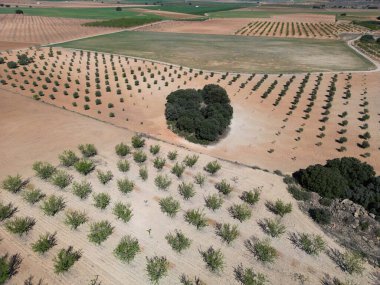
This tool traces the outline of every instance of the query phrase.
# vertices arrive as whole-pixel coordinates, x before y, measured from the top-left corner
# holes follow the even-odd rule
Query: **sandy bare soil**
[[[161,149],[158,155],[164,157],[169,151],[177,150],[179,163],[190,152],[168,144],[148,139],[143,150],[148,154],[148,160],[143,164],[148,167],[149,177],[144,183],[138,176],[139,166],[128,156],[132,168],[124,174],[117,170],[116,165],[118,160],[113,147],[120,142],[130,143],[132,133],[126,130],[20,96],[7,91],[0,91],[0,130],[3,136],[0,142],[1,157],[0,180],[8,174],[20,173],[25,177],[31,177],[28,187],[38,187],[47,195],[55,194],[65,198],[66,208],[53,217],[45,216],[40,208],[41,201],[32,207],[23,201],[20,194],[12,194],[0,191],[1,202],[12,202],[19,209],[15,216],[33,216],[37,223],[29,233],[21,238],[11,234],[0,224],[1,241],[0,252],[19,253],[23,259],[18,273],[8,284],[20,284],[32,274],[35,281],[42,277],[47,284],[87,284],[97,274],[102,284],[149,284],[145,268],[145,256],[161,255],[166,256],[170,263],[169,273],[160,284],[177,284],[181,273],[199,277],[208,284],[238,284],[234,277],[233,268],[240,264],[266,275],[271,284],[299,284],[299,276],[303,276],[311,284],[320,284],[326,275],[335,276],[343,280],[349,279],[359,284],[375,284],[374,269],[367,265],[363,276],[347,276],[324,252],[316,257],[310,256],[292,244],[288,237],[292,233],[306,233],[322,235],[329,248],[345,251],[330,238],[324,235],[320,228],[301,212],[287,191],[280,177],[269,173],[221,161],[222,169],[214,176],[207,175],[206,183],[202,188],[195,186],[196,196],[185,202],[177,192],[177,186],[181,181],[190,182],[196,173],[201,172],[204,165],[213,158],[202,154],[194,168],[187,168],[181,180],[169,172],[174,162],[167,161],[163,170],[157,172],[152,165],[153,155],[149,154],[149,145],[159,144]],[[111,203],[104,211],[94,207],[92,197],[82,201],[71,193],[71,185],[62,190],[33,176],[31,164],[38,159],[58,165],[57,156],[65,149],[72,149],[79,154],[76,146],[80,143],[95,143],[99,153],[94,159],[97,169],[113,171],[114,177],[106,186],[99,183],[95,171],[85,178],[93,187],[93,193],[108,192],[111,197]],[[261,239],[267,237],[257,223],[263,219],[276,217],[265,206],[266,202],[280,199],[293,204],[293,211],[281,219],[287,232],[279,238],[272,238],[271,243],[280,255],[273,264],[263,265],[244,247],[244,242],[253,236]],[[199,231],[185,222],[183,218],[184,210],[204,207],[203,196],[217,192],[213,184],[224,178],[235,187],[221,208],[215,212],[203,209],[210,225]],[[252,209],[252,218],[242,223],[237,222],[228,213],[227,208],[234,203],[241,203],[239,197],[242,192],[255,188],[261,188],[261,199]],[[82,257],[67,273],[59,275],[53,273],[53,260],[59,249],[71,246],[82,251]],[[142,250],[130,264],[121,263],[112,253],[122,236],[128,235],[138,238]],[[114,227],[113,234],[98,247],[87,240],[90,222],[109,220]],[[222,250],[225,262],[223,274],[215,274],[208,271],[199,252],[211,246]],[[192,240],[191,247],[180,254],[175,253],[166,242],[165,235],[179,228]],[[31,251],[31,244],[46,232],[57,232],[57,245],[42,256]],[[214,225],[218,222],[237,224],[240,235],[229,247],[215,233]],[[81,210],[87,213],[89,221],[73,232],[64,223],[64,212],[68,210]],[[175,218],[169,218],[161,212],[158,203],[159,199],[170,195],[181,202],[181,210]],[[126,226],[111,213],[113,205],[118,201],[131,204],[133,216]],[[169,175],[173,183],[167,191],[158,190],[154,183],[154,179],[158,173]],[[134,190],[126,195],[118,191],[116,180],[127,177],[135,182]],[[72,169],[66,169],[77,182],[84,178]]]
[[[49,17],[31,16],[3,14],[4,15],[0,15],[0,31],[1,35],[0,42],[0,50],[5,50],[11,48],[23,48],[31,46],[51,43],[71,40],[74,39],[117,31],[119,29],[100,27],[86,27],[81,25],[92,20],[60,18]]]
[[[28,50],[29,54],[35,56],[35,63],[24,70],[20,67],[14,71],[5,72],[6,64],[0,66],[0,79],[5,80],[6,85],[1,85],[1,89],[36,98],[45,102],[132,130],[146,133],[161,139],[188,147],[194,150],[218,157],[274,170],[279,169],[286,172],[290,172],[314,163],[322,163],[334,157],[353,156],[370,163],[378,172],[380,168],[379,144],[380,140],[378,111],[380,103],[380,99],[377,95],[380,87],[379,72],[371,72],[310,74],[308,81],[306,74],[288,75],[244,75],[203,73],[193,70],[121,56],[98,53],[74,52],[63,49],[54,49],[53,57],[48,57],[49,49],[45,48],[40,50]],[[179,137],[167,129],[164,115],[166,95],[179,88],[200,88],[209,83],[216,83],[225,88],[230,96],[234,110],[234,115],[229,133],[218,144],[205,147],[192,144]],[[336,91],[332,101],[327,101],[333,78],[336,78]],[[369,147],[363,149],[360,145],[364,141],[361,137],[366,132],[370,132]],[[98,60],[99,86],[96,85],[96,69],[95,65]],[[5,53],[2,54],[9,59],[16,58],[14,52],[9,55]],[[284,90],[285,84],[289,85],[288,90]],[[348,141],[339,141],[344,136]],[[50,84],[45,77],[50,77]],[[87,67],[87,56],[90,60]],[[105,89],[108,83],[110,90]],[[270,92],[270,85],[274,86]],[[313,91],[316,95],[313,100]]]

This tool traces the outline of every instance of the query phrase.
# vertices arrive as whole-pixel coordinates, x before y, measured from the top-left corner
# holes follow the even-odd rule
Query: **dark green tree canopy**
[[[168,95],[167,100],[165,114],[168,124],[173,131],[193,142],[200,143],[207,143],[215,141],[220,137],[229,125],[231,121],[233,113],[233,109],[230,104],[230,100],[225,89],[216,84],[210,84],[205,86],[202,90],[188,89],[181,89],[173,92]]]

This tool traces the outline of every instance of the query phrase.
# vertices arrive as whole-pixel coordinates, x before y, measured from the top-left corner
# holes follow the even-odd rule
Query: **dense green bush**
[[[169,268],[169,262],[166,257],[162,256],[155,256],[150,258],[146,257],[147,262],[146,269],[149,279],[153,284],[158,284],[160,279],[167,275],[167,272]]]
[[[308,254],[313,255],[320,255],[318,254],[325,250],[326,246],[326,242],[323,240],[321,236],[317,235],[313,235],[305,233],[302,233],[298,236],[293,237],[293,241],[297,246]]]
[[[53,234],[47,233],[43,235],[40,235],[38,240],[34,243],[32,245],[32,249],[33,251],[38,253],[43,254],[57,244],[56,241],[56,233]]]
[[[172,249],[180,253],[184,250],[190,247],[191,243],[191,240],[184,235],[180,230],[175,230],[174,234],[170,233],[165,236],[165,238],[170,246],[172,247]]]
[[[204,170],[208,172],[213,175],[214,174],[221,169],[221,166],[218,161],[214,160],[216,161],[209,162],[204,168]]]
[[[195,142],[208,143],[217,140],[223,133],[230,123],[232,118],[233,110],[230,104],[230,100],[226,92],[222,87],[212,84],[204,86],[203,90],[187,89],[182,89],[172,92],[167,96],[167,100],[165,114],[168,124],[174,131],[191,141]]]
[[[39,189],[31,188],[33,189],[30,189],[23,191],[22,195],[23,199],[31,205],[32,205],[38,202],[43,198],[45,197],[45,194]]]
[[[41,207],[41,208],[45,214],[49,216],[53,216],[65,208],[65,204],[66,204],[63,197],[59,196],[55,196],[54,194],[45,199],[42,204]]]
[[[80,182],[73,182],[72,186],[72,190],[73,194],[77,196],[81,199],[86,199],[88,196],[92,191],[92,187],[90,183],[84,180]]]
[[[131,140],[132,142],[132,146],[135,148],[140,148],[144,147],[145,143],[145,139],[141,138],[143,137],[139,135],[134,135],[136,136],[133,136]]]
[[[203,259],[206,264],[207,268],[212,272],[219,272],[223,271],[224,263],[224,256],[221,251],[220,249],[215,249],[211,246],[205,251],[201,251],[201,254]]]
[[[106,193],[97,193],[99,194],[94,194],[93,197],[94,201],[94,205],[95,207],[103,210],[104,209],[108,206],[111,200],[110,195]]]
[[[56,186],[62,189],[66,188],[71,182],[73,177],[65,171],[61,170],[57,170],[52,176],[51,179],[51,183]]]
[[[194,189],[194,185],[191,183],[187,183],[183,182],[178,186],[178,190],[181,196],[186,200],[187,200],[193,197],[196,193]]]
[[[58,254],[54,259],[54,270],[56,274],[62,273],[69,270],[74,264],[77,261],[81,258],[82,254],[79,250],[75,251],[71,246],[66,249],[61,249],[58,253]]]
[[[124,172],[125,172],[129,171],[130,167],[130,163],[126,160],[120,160],[117,162],[117,166],[119,170],[119,171]]]
[[[254,205],[255,204],[259,201],[260,197],[260,191],[257,189],[253,189],[255,190],[245,191],[243,192],[240,198],[242,198],[240,199],[250,205]]]
[[[106,184],[111,180],[112,180],[113,176],[112,172],[108,170],[109,171],[104,171],[98,170],[97,173],[97,177],[101,184],[105,185]]]
[[[178,177],[179,178],[181,177],[185,169],[185,166],[184,165],[177,162],[176,163],[173,167],[172,166],[171,173],[172,173]]]
[[[139,243],[137,239],[127,235],[122,238],[117,246],[114,251],[114,255],[118,258],[124,262],[130,263],[140,251],[140,247]]]
[[[266,277],[262,274],[260,273],[256,274],[252,268],[245,268],[241,265],[240,265],[234,269],[235,277],[242,285],[263,285],[268,284]]]
[[[22,235],[27,233],[32,229],[36,222],[34,218],[30,217],[15,217],[5,223],[5,228],[10,232],[17,235],[22,236]]]
[[[222,206],[223,202],[223,197],[222,199],[221,195],[215,194],[211,194],[213,195],[208,195],[208,196],[204,198],[206,207],[214,211],[218,209]]]
[[[166,175],[158,175],[154,180],[156,186],[161,190],[167,190],[169,186],[170,186],[172,182],[170,178]]]
[[[138,150],[133,153],[133,157],[134,161],[138,163],[142,163],[146,161],[147,157],[147,156],[142,150]]]
[[[309,214],[313,220],[320,224],[325,225],[330,224],[332,215],[330,211],[322,208],[310,208],[309,210]]]
[[[133,216],[132,211],[129,204],[128,205],[121,203],[123,202],[119,202],[117,203],[116,203],[113,209],[113,212],[116,217],[121,220],[125,223],[127,223],[132,217]]]
[[[88,158],[89,157],[95,156],[97,154],[97,150],[93,144],[82,144],[78,146],[78,147],[81,152],[83,156]]]
[[[110,223],[108,221],[104,220],[99,222],[95,222],[90,225],[90,232],[88,235],[88,240],[92,242],[98,245],[99,245],[109,237],[113,232],[114,227],[112,227]]]
[[[286,228],[285,225],[281,224],[281,223],[280,219],[265,219],[264,221],[260,223],[261,225],[261,226],[265,232],[266,233],[272,237],[278,237],[285,233]]]
[[[217,224],[216,227],[216,234],[222,238],[222,240],[228,244],[231,244],[239,235],[239,233],[237,225],[233,225],[226,223],[224,224]]]
[[[43,162],[39,161],[33,164],[33,169],[38,177],[45,180],[50,178],[56,171],[56,169],[54,166],[47,162]]]
[[[347,198],[361,205],[369,211],[380,216],[380,177],[376,175],[373,167],[364,162],[352,157],[344,157],[327,161],[326,165],[311,165],[305,169],[301,169],[293,173],[293,177],[306,189],[310,191],[316,192],[323,197],[332,199],[337,198]]]
[[[179,201],[175,200],[173,197],[169,196],[170,197],[162,198],[159,202],[159,204],[162,212],[167,214],[170,217],[174,217],[180,209],[180,205]]]
[[[192,209],[187,211],[186,210],[184,217],[186,222],[187,222],[192,225],[194,225],[197,229],[201,229],[207,226],[207,220],[203,212],[199,209]]]
[[[80,173],[84,175],[87,175],[95,169],[95,165],[94,162],[89,159],[80,159],[79,161],[74,164],[75,169]]]
[[[0,222],[11,217],[17,210],[17,207],[14,207],[12,203],[4,204],[0,201]]]
[[[221,193],[227,196],[228,195],[232,192],[233,188],[232,187],[225,179],[222,179],[222,181],[215,184],[215,188]]]
[[[127,155],[131,152],[131,150],[129,146],[123,143],[121,143],[115,146],[115,151],[118,156],[123,157]]]
[[[255,255],[257,259],[264,263],[273,263],[278,256],[278,252],[275,248],[271,246],[270,241],[269,239],[257,240],[251,239],[246,242],[246,245],[249,250]]]
[[[24,185],[21,175],[12,176],[8,175],[2,182],[1,186],[3,189],[13,193],[16,193],[21,190]]]
[[[81,225],[87,222],[88,220],[88,218],[85,212],[71,210],[67,212],[66,211],[65,220],[65,224],[69,226],[71,229],[75,230]]]
[[[74,165],[79,159],[77,156],[73,151],[69,150],[65,150],[62,154],[59,155],[59,159],[61,164],[66,167],[69,167]]]
[[[244,203],[242,204],[233,204],[228,210],[230,214],[233,218],[238,220],[241,222],[242,222],[251,218],[252,212],[251,208],[246,204]]]
[[[117,180],[118,190],[125,194],[127,194],[134,190],[135,185],[134,182],[126,178],[122,179]]]

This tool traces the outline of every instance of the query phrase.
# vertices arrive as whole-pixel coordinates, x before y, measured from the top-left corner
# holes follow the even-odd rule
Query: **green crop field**
[[[342,41],[301,39],[288,39],[230,36],[163,33],[126,31],[117,33],[99,36],[58,44],[58,46],[122,54],[157,60],[197,68],[219,71],[253,72],[260,73],[285,73],[323,71],[356,70],[366,70],[372,67],[371,63],[357,54]]]

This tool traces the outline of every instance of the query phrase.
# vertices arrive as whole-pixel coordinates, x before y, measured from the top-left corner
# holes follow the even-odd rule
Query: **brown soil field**
[[[274,19],[257,19],[245,26],[239,29],[235,33],[236,35],[255,36],[285,37],[324,39],[334,39],[339,38],[339,34],[344,33],[361,33],[367,30],[366,29],[349,23],[341,22],[336,23],[324,22],[302,21],[294,21],[290,18],[278,19],[272,18]]]
[[[211,19],[204,21],[168,21],[160,23],[155,24],[149,27],[150,26],[142,27],[135,30],[143,31],[164,32],[183,33],[206,34],[232,35],[239,29],[251,23],[251,19],[236,19],[232,18],[230,19]]]
[[[273,19],[284,22],[306,22],[325,23],[331,23],[331,24],[335,23],[335,15],[314,14],[300,13],[296,13],[298,14],[293,14],[275,15],[271,17]]]
[[[148,5],[140,4],[132,4],[112,3],[108,3],[89,1],[46,1],[24,0],[1,0],[0,3],[7,5],[8,4],[13,6],[17,5],[21,7],[24,6],[30,7],[29,6],[35,7],[54,8],[94,8],[119,7],[145,7]]]
[[[380,169],[380,154],[379,113],[380,98],[377,94],[380,87],[380,72],[370,72],[309,74],[274,74],[270,75],[256,74],[227,74],[207,72],[122,56],[90,52],[71,51],[64,49],[52,49],[50,56],[48,48],[28,50],[29,56],[34,56],[35,62],[30,65],[11,70],[4,64],[0,66],[1,89],[17,93],[122,127],[135,131],[146,133],[160,139],[187,147],[193,150],[217,157],[273,170],[280,169],[286,173],[314,163],[323,163],[328,159],[345,156],[354,156],[373,165],[378,173]],[[217,83],[226,89],[231,99],[234,110],[234,115],[229,132],[217,144],[208,146],[193,145],[167,129],[164,115],[166,95],[179,88],[200,88],[209,83]],[[363,136],[367,131],[370,135],[369,146],[362,147]],[[8,60],[16,59],[16,52],[5,53],[1,55]]]
[[[152,10],[141,8],[135,8],[130,10],[143,13],[149,13],[157,15],[164,17],[169,17],[173,19],[185,19],[196,18],[200,17],[198,15],[194,15],[182,13],[172,12],[168,11]]]
[[[281,177],[259,170],[221,161],[221,170],[212,177],[203,170],[203,166],[216,158],[200,154],[197,162],[192,168],[187,168],[180,180],[170,172],[171,167],[193,152],[148,138],[142,150],[149,156],[146,162],[137,165],[129,155],[125,158],[130,162],[130,170],[124,174],[115,166],[120,158],[115,153],[115,145],[121,142],[130,144],[133,132],[71,112],[41,103],[8,91],[1,91],[0,102],[0,129],[2,136],[0,143],[1,156],[0,167],[0,179],[18,173],[29,180],[28,185],[17,194],[1,190],[1,203],[11,203],[18,208],[13,217],[33,217],[36,223],[28,233],[20,237],[10,233],[0,223],[0,252],[11,255],[19,253],[22,261],[17,273],[8,284],[24,284],[24,280],[32,275],[36,283],[41,277],[45,284],[88,284],[97,274],[102,284],[149,284],[146,269],[146,257],[165,256],[169,262],[169,271],[159,284],[179,284],[179,277],[184,273],[192,278],[196,276],[208,284],[239,284],[234,277],[234,269],[239,265],[253,268],[254,272],[264,274],[271,284],[301,284],[307,280],[308,284],[319,284],[328,277],[337,277],[341,280],[351,280],[357,284],[376,284],[376,270],[366,263],[363,275],[349,275],[341,270],[327,253],[330,249],[345,251],[334,240],[325,235],[313,221],[299,210],[295,201],[287,191]],[[94,207],[92,195],[82,201],[72,193],[72,184],[63,189],[59,189],[48,181],[37,178],[31,166],[36,160],[49,162],[71,175],[75,182],[85,180],[91,184],[93,193],[108,192],[112,201],[104,211]],[[247,242],[252,236],[261,240],[268,237],[258,224],[265,219],[276,219],[276,215],[267,209],[266,203],[278,200],[293,204],[293,210],[279,221],[286,226],[286,231],[282,236],[269,239],[278,256],[274,263],[262,264],[248,248]],[[99,154],[92,158],[96,166],[95,171],[83,177],[71,167],[67,168],[59,165],[58,156],[64,149],[72,149],[79,155],[76,146],[81,143],[94,143]],[[57,195],[65,200],[65,208],[53,216],[45,215],[41,208],[42,200],[31,206],[23,200],[22,193],[33,188],[39,188],[46,195]],[[231,205],[242,203],[240,199],[241,192],[260,188],[260,200],[250,208],[253,213],[251,218],[240,223],[229,214],[228,210]],[[316,256],[308,255],[289,240],[291,235],[301,233],[320,235],[326,243],[326,251]],[[125,234],[138,239],[141,250],[129,264],[121,262],[112,252]],[[82,256],[67,272],[59,275],[54,273],[53,261],[60,249],[70,247],[81,251]],[[224,200],[222,207],[214,212],[204,207],[204,196],[218,193],[213,184],[223,179],[232,184],[233,190]],[[212,273],[206,267],[200,253],[210,246],[220,249],[224,257],[224,273]],[[100,246],[89,241],[90,224],[102,220],[110,221],[114,231]],[[190,247],[180,254],[175,252],[165,240],[165,236],[179,228],[192,241]],[[220,222],[238,225],[239,235],[229,246],[215,233],[215,224]],[[182,182],[191,183],[198,172],[205,174],[206,182],[202,187],[194,185],[195,196],[185,201],[178,192],[177,187]],[[187,210],[201,208],[208,221],[208,226],[199,230],[185,222],[183,215]],[[56,245],[43,255],[33,252],[31,245],[47,232],[56,234]],[[168,161],[162,170],[157,170],[152,166],[155,156],[149,153],[149,146],[160,144],[160,151],[156,156],[165,157],[169,151],[178,151],[176,161]],[[171,196],[180,202],[181,210],[175,217],[170,218],[160,211],[159,200]],[[74,210],[85,211],[88,221],[72,231],[65,223],[65,212]],[[127,225],[113,215],[112,209],[116,202],[128,203],[134,213]],[[117,180],[127,178],[135,183],[134,189],[129,194],[122,194],[117,188]],[[166,191],[158,189],[154,181],[158,174],[168,175],[172,182]],[[113,172],[113,179],[103,186],[97,178],[96,170]],[[148,178],[145,182],[138,175],[141,165],[147,166]]]
[[[4,15],[0,15],[0,31],[1,35],[0,44],[0,50],[5,50],[11,48],[23,48],[31,46],[64,41],[90,36],[107,33],[120,30],[120,29],[101,27],[86,27],[81,25],[92,20],[57,18],[49,17],[31,16],[3,14]]]

